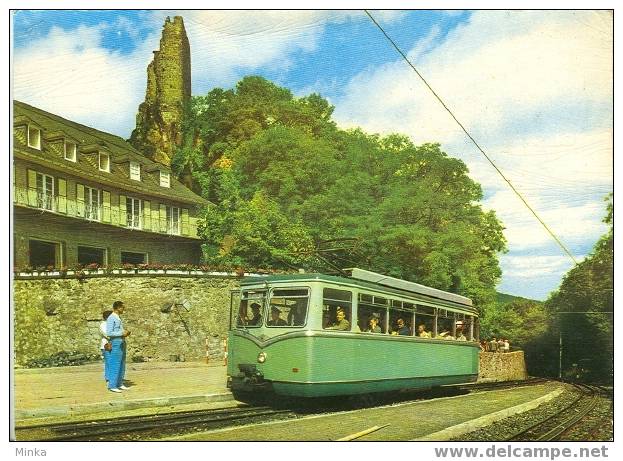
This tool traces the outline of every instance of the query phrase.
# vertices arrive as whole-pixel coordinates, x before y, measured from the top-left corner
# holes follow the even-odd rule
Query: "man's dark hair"
[[[113,310],[117,309],[125,304],[121,301],[115,301],[113,304]]]
[[[102,314],[104,320],[108,320],[107,319],[113,311],[108,309],[106,310],[104,310]]]

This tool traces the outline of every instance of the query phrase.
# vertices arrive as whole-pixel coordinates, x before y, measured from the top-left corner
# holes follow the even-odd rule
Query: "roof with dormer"
[[[41,137],[41,149],[32,148],[14,135],[14,155],[19,158],[118,189],[199,206],[211,203],[193,192],[174,177],[170,168],[149,159],[121,137],[80,124],[19,101],[14,101],[14,126],[31,124],[42,130]],[[67,161],[52,151],[49,142],[64,138],[77,144],[77,162]],[[125,164],[131,162],[141,163],[141,181],[130,179]],[[98,151],[110,154],[110,172],[99,171],[97,155]],[[170,187],[159,186],[159,171],[170,172]]]

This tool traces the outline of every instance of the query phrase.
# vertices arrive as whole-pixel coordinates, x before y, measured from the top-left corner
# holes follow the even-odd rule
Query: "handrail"
[[[43,212],[83,219],[87,221],[109,224],[128,229],[139,230],[161,234],[186,237],[184,236],[196,237],[198,225],[188,222],[183,226],[180,218],[177,222],[165,218],[155,217],[152,213],[147,220],[143,213],[134,216],[131,212],[125,212],[125,225],[120,224],[120,219],[124,214],[118,207],[106,206],[102,204],[97,205],[57,195],[50,195],[37,188],[14,186],[13,191],[13,203],[22,206],[39,210]],[[187,227],[188,234],[182,234],[182,227]]]

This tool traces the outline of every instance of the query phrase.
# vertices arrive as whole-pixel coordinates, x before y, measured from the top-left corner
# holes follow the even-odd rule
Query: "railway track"
[[[554,441],[564,439],[564,434],[580,423],[595,407],[599,400],[601,391],[598,387],[581,384],[572,384],[578,392],[578,396],[570,403],[555,413],[526,427],[514,432],[505,438],[505,440],[512,441]]]
[[[229,408],[213,409],[100,419],[87,421],[16,426],[16,439],[20,441],[103,441],[144,440],[160,438],[171,435],[194,431],[205,431],[238,425],[258,423],[277,418],[288,419],[316,413],[348,411],[354,408],[341,399],[339,405],[318,401],[314,403],[307,402],[303,404],[276,408],[264,406],[251,406],[247,405]],[[401,402],[415,401],[441,398],[474,392],[484,392],[520,386],[536,385],[547,381],[543,379],[531,379],[524,381],[520,381],[449,386],[445,386],[427,391],[420,391],[415,394],[398,394],[378,399],[371,399],[364,405],[358,405],[357,408],[365,408]]]
[[[290,410],[265,407],[246,407],[200,410],[193,411],[104,419],[81,422],[53,424],[42,424],[16,427],[16,439],[20,441],[70,441],[143,440],[160,437],[169,434],[178,434],[184,431],[195,430],[202,431],[240,424],[263,421],[275,417],[285,418],[293,415]]]

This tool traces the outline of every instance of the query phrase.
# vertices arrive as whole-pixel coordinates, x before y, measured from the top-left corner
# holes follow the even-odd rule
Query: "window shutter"
[[[102,221],[107,223],[111,222],[111,196],[110,192],[106,191],[102,191]]]
[[[84,185],[80,184],[76,184],[76,195],[77,205],[76,216],[83,217],[85,217],[85,213],[84,190]]]
[[[37,193],[36,172],[33,170],[28,169],[28,205],[37,207]]]
[[[184,208],[180,211],[182,211],[181,222],[181,234],[184,235],[189,235],[189,210]]]
[[[111,193],[111,224],[115,225],[119,225],[119,207],[118,203],[114,203],[112,195]]]
[[[166,205],[162,204],[160,204],[160,209],[159,218],[160,222],[159,231],[165,233],[167,232],[166,208]]]
[[[57,211],[61,213],[67,213],[67,193],[66,180],[58,177],[57,193],[58,191],[58,204]]]
[[[197,237],[197,217],[192,214],[189,214],[189,235],[192,237]]]
[[[143,229],[146,230],[150,230],[151,228],[151,205],[150,201],[145,200],[144,202],[143,200]]]
[[[151,230],[154,232],[158,232],[160,231],[159,222],[159,206],[155,202],[154,206],[151,211],[151,225],[152,223]]]
[[[126,200],[126,196],[124,195],[119,195],[119,224],[122,226],[127,226],[127,221]]]

